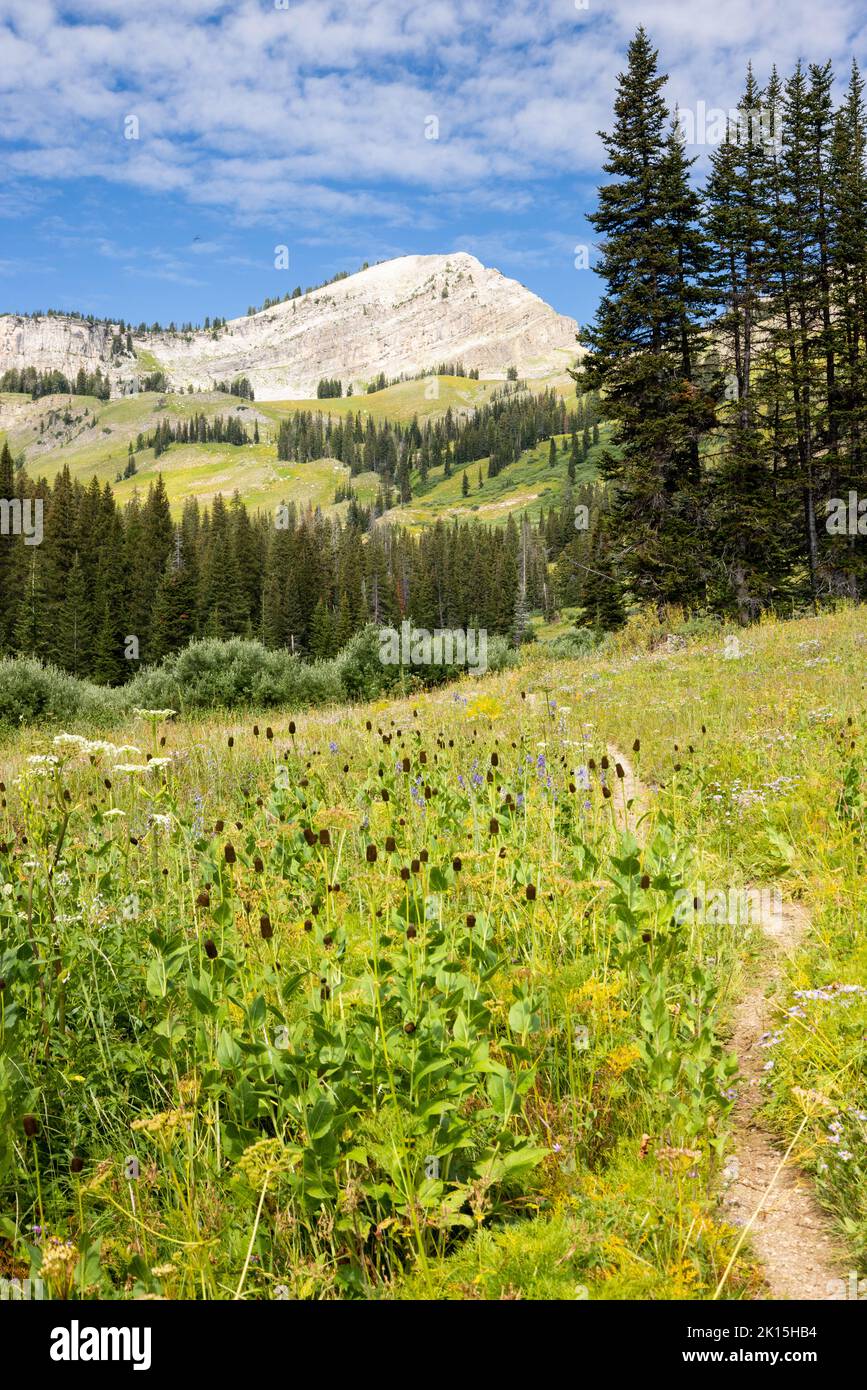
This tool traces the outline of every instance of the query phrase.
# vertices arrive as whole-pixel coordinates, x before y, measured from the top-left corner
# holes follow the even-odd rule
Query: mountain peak
[[[312,398],[321,378],[335,378],[358,392],[382,373],[388,379],[433,372],[440,363],[457,362],[488,377],[504,377],[512,366],[524,377],[538,379],[564,370],[577,356],[575,320],[559,314],[532,292],[462,250],[445,254],[409,255],[385,261],[295,298],[230,321],[218,330],[133,334],[135,357],[112,358],[110,328],[75,319],[0,317],[0,370],[33,366],[74,376],[81,366],[91,372],[100,366],[118,390],[130,389],[142,374],[162,369],[172,388],[202,390],[240,375],[250,378],[258,400]]]

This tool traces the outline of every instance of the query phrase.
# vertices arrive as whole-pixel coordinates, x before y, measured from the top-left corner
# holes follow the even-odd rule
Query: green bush
[[[171,708],[183,713],[243,707],[262,709],[280,707],[297,709],[328,704],[370,700],[398,687],[409,690],[454,679],[464,673],[465,668],[452,666],[406,667],[384,665],[380,662],[378,628],[368,624],[333,658],[309,663],[285,649],[270,649],[254,639],[202,639],[165,658],[159,665],[142,670],[126,685],[119,688],[98,687],[27,657],[0,661],[0,728],[42,722],[57,724],[84,723],[104,725],[119,721],[132,707]],[[504,637],[491,637],[488,643],[488,671],[499,671],[519,658]]]
[[[225,640],[212,638],[194,642],[164,660],[159,666],[143,670],[125,689],[128,704],[149,707],[170,707],[186,712],[246,705],[266,708],[277,705],[294,706],[340,701],[344,697],[336,662],[306,664],[296,655],[285,650],[270,650],[255,640],[236,638]]]
[[[33,658],[15,657],[0,661],[0,727],[17,727],[22,724],[67,722],[73,719],[103,724],[117,717],[125,706],[124,692],[98,686],[76,678],[51,665],[44,665]]]
[[[571,659],[585,655],[595,650],[598,645],[598,636],[590,629],[581,629],[560,635],[552,640],[547,644],[548,651],[558,657],[565,659]]]

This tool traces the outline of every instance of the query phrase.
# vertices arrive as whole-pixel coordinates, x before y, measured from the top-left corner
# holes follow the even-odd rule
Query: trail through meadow
[[[767,908],[767,895],[763,895],[760,920],[765,946],[752,986],[739,1002],[734,1015],[731,1045],[738,1059],[741,1081],[733,1115],[733,1151],[725,1168],[722,1201],[729,1220],[751,1244],[761,1263],[770,1299],[829,1301],[840,1297],[844,1282],[843,1255],[830,1230],[829,1218],[816,1200],[811,1180],[789,1158],[798,1135],[784,1152],[763,1122],[761,1084],[766,1057],[761,1044],[773,1029],[776,996],[786,957],[793,953],[810,930],[810,916],[802,906],[786,902],[779,913]],[[651,792],[639,780],[626,757],[613,747],[609,755],[622,770],[616,813],[624,828],[635,832],[651,805]],[[726,1297],[726,1269],[714,1296]]]

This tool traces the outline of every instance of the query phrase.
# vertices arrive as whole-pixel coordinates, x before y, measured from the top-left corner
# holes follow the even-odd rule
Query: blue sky
[[[163,323],[243,313],[248,305],[376,260],[404,254],[466,250],[522,282],[580,322],[590,318],[600,285],[594,273],[574,268],[576,246],[593,242],[583,213],[592,207],[602,157],[597,131],[608,126],[615,83],[632,31],[643,22],[658,46],[672,104],[728,108],[736,102],[749,57],[763,79],[774,61],[785,74],[797,58],[834,61],[842,80],[854,55],[867,68],[867,8],[858,0],[731,0],[711,7],[669,0],[463,0],[333,0],[0,0],[0,311],[56,307]],[[275,246],[289,247],[289,270],[274,269]]]

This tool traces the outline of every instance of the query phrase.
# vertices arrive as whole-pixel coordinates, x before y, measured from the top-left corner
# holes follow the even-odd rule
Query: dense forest
[[[43,371],[31,366],[19,369],[9,369],[0,376],[0,391],[30,394],[32,400],[54,394],[74,394],[92,396],[102,400],[108,400],[110,396],[110,383],[98,367],[92,374],[81,368],[73,379],[58,371]]]
[[[347,465],[353,475],[373,471],[382,477],[382,497],[386,505],[394,488],[402,504],[412,499],[411,477],[415,472],[423,488],[432,469],[442,468],[445,476],[470,463],[487,459],[487,477],[495,477],[507,465],[517,460],[522,452],[555,435],[570,435],[568,473],[574,482],[576,466],[584,460],[591,445],[598,442],[598,403],[594,394],[578,400],[573,410],[551,389],[538,394],[507,388],[466,417],[448,408],[441,417],[420,424],[415,416],[409,424],[386,420],[377,423],[360,413],[334,417],[320,412],[300,411],[281,422],[277,439],[278,459],[304,462],[328,455]]]
[[[831,64],[799,64],[785,81],[774,70],[763,88],[750,69],[739,108],[712,154],[703,187],[696,188],[679,125],[660,92],[666,80],[644,29],[637,30],[618,89],[612,130],[604,136],[607,175],[590,221],[602,240],[596,269],[606,286],[594,323],[580,335],[590,350],[578,375],[581,390],[598,390],[614,446],[601,460],[612,503],[594,537],[589,583],[610,627],[623,620],[625,598],[711,609],[749,621],[763,609],[838,595],[863,596],[867,574],[866,519],[858,499],[867,498],[867,182],[863,80],[854,64],[842,100],[835,105]],[[839,524],[845,501],[848,525]]]
[[[441,522],[419,536],[382,522],[368,529],[289,505],[272,514],[248,512],[237,493],[229,502],[218,496],[209,509],[189,500],[179,523],[173,522],[161,476],[148,492],[120,507],[109,484],[81,484],[64,469],[52,483],[33,483],[4,446],[0,458],[0,496],[42,502],[42,541],[28,546],[23,536],[6,537],[0,547],[0,655],[28,654],[56,664],[71,673],[106,683],[119,683],[197,636],[251,635],[272,647],[287,646],[310,658],[330,656],[369,621],[389,623],[407,617],[425,628],[474,626],[524,639],[526,612],[554,604],[546,562],[572,533],[575,504],[570,491],[561,510],[540,516],[538,523],[494,529],[477,523]]]

